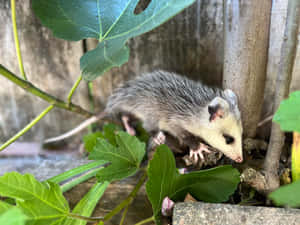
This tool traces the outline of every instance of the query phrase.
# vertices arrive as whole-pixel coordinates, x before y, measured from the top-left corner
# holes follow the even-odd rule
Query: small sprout
[[[163,216],[167,216],[167,217],[172,215],[172,213],[174,206],[175,203],[168,197],[165,197],[162,203],[162,207],[161,211]]]

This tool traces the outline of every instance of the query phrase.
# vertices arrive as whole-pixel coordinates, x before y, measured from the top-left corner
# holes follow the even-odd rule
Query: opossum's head
[[[192,128],[191,132],[199,136],[205,140],[208,144],[217,149],[233,160],[240,163],[243,161],[242,144],[242,124],[240,114],[238,107],[238,102],[237,97],[232,90],[227,89],[222,93],[221,97],[216,97],[208,103],[204,109],[202,109],[196,120],[192,125],[190,124]]]

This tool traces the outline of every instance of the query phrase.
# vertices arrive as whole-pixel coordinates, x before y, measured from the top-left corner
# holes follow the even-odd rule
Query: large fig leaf
[[[44,25],[52,30],[55,36],[65,39],[76,41],[87,38],[95,38],[99,40],[99,44],[95,49],[88,52],[81,58],[80,65],[84,79],[89,81],[94,79],[106,71],[115,66],[119,66],[128,61],[129,54],[129,50],[126,45],[126,41],[131,38],[151,30],[163,23],[193,3],[196,0],[152,0],[144,11],[138,14],[133,13],[140,0],[32,0],[33,9],[36,14]]]
[[[28,221],[27,224],[32,224],[47,225],[54,224],[58,225],[63,223],[68,215],[69,211],[69,206],[67,201],[63,196],[59,186],[55,183],[47,182],[42,183],[36,180],[32,175],[28,174],[22,175],[16,172],[10,172],[0,177],[0,196],[10,197],[16,199],[17,203],[17,207],[21,209],[23,213],[27,216]]]
[[[0,224],[7,225],[25,225],[26,220],[26,216],[23,214],[21,210],[15,207],[13,207],[4,212],[5,213],[0,214]]]
[[[122,179],[126,177],[130,176],[136,173],[145,154],[145,143],[140,142],[135,136],[132,136],[125,132],[120,131],[115,135],[116,147],[103,138],[99,137],[96,142],[95,146],[89,156],[89,159],[96,160],[105,160],[111,164],[106,167],[98,172],[97,177],[100,181],[106,181],[110,182],[116,180]]]
[[[1,214],[10,209],[14,207],[14,206],[3,201],[0,201],[0,214]]]

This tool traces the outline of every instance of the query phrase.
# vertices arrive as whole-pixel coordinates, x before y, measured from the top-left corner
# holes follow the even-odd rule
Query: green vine
[[[76,89],[80,83],[82,79],[82,78],[81,74],[71,89],[69,93],[67,98],[68,102],[68,106],[69,105],[71,104],[71,100],[74,93]]]
[[[80,114],[86,117],[91,117],[93,114],[90,112],[85,110],[79,106],[72,103],[69,104],[43,91],[36,87],[31,83],[20,78],[7,69],[2,65],[0,63],[0,74],[1,74],[8,79],[26,91],[48,102],[52,105],[56,107]]]
[[[140,225],[145,224],[150,222],[155,221],[154,216],[153,216],[151,217],[150,217],[135,224],[136,225]]]
[[[144,172],[142,176],[137,184],[130,194],[129,194],[127,198],[125,199],[109,213],[106,215],[105,216],[103,220],[106,221],[107,221],[112,218],[112,217],[118,213],[124,208],[131,204],[137,194],[139,190],[142,186],[146,180],[147,178],[147,172]]]
[[[52,110],[54,106],[52,105],[50,105],[39,115],[32,121],[20,131],[6,142],[1,146],[0,147],[0,151],[4,150],[4,149],[15,141],[24,134],[40,120],[50,111]]]
[[[23,76],[24,80],[28,80],[27,79],[24,69],[22,58],[21,54],[19,41],[17,29],[16,16],[15,4],[15,0],[11,0],[11,14],[13,29],[15,43],[17,58],[18,58],[18,62],[21,75]]]

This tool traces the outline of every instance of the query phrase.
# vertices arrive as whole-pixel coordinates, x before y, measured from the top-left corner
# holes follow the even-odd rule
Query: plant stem
[[[71,103],[71,100],[74,93],[76,89],[80,83],[82,79],[82,75],[81,74],[73,86],[68,95],[67,101],[68,99],[68,105],[72,104]]]
[[[136,225],[140,225],[154,221],[154,216],[153,216],[151,217],[150,217],[135,224]]]
[[[104,221],[108,221],[110,218],[118,213],[124,208],[130,204],[132,204],[131,203],[135,197],[137,193],[145,181],[147,177],[147,173],[145,171],[139,181],[135,187],[126,199],[125,199],[109,213],[104,217]]]
[[[125,220],[125,216],[126,217],[128,211],[129,205],[127,205],[124,210],[122,216],[120,223],[120,225],[124,225],[123,224]]]
[[[66,110],[80,114],[86,117],[91,117],[93,114],[85,110],[79,106],[74,104],[69,104],[43,91],[36,87],[32,84],[31,83],[20,78],[8,70],[2,65],[0,63],[0,74],[1,74],[8,79],[26,91],[29,92],[34,95],[39,97],[44,100],[48,102],[52,105],[56,107],[66,109]]]
[[[24,69],[22,58],[21,54],[19,41],[17,29],[16,17],[15,4],[15,0],[11,0],[11,16],[13,28],[14,37],[16,50],[20,72],[24,79],[24,80],[28,80],[27,79]]]
[[[54,106],[52,105],[50,105],[39,115],[25,127],[14,136],[11,138],[1,146],[0,147],[0,152],[8,146],[15,141],[24,134],[40,120],[50,111],[52,110]]]

